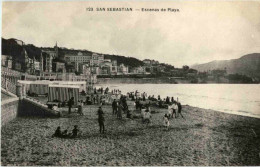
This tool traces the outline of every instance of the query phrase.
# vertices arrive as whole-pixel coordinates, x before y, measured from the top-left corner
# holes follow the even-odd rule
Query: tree
[[[187,71],[188,69],[189,71],[189,66],[185,65],[183,66],[183,70]]]

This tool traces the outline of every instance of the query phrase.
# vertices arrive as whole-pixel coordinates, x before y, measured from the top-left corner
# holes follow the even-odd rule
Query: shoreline
[[[151,124],[147,125],[141,123],[141,118],[132,119],[127,119],[123,113],[123,120],[116,119],[112,113],[111,105],[103,105],[103,109],[105,113],[105,124],[106,130],[105,135],[100,135],[98,131],[97,114],[98,105],[90,105],[83,108],[84,116],[78,116],[75,112],[71,115],[56,119],[46,118],[34,118],[24,117],[13,120],[1,129],[2,157],[2,165],[56,165],[60,166],[67,165],[131,165],[148,166],[161,165],[165,165],[169,166],[174,165],[198,165],[215,166],[220,165],[251,166],[260,164],[260,125],[260,119],[237,115],[230,114],[217,111],[184,105],[183,112],[185,119],[179,118],[170,120],[170,127],[167,132],[162,125],[162,118],[167,109],[163,109],[151,106],[152,114]],[[74,125],[78,125],[83,135],[76,139],[62,139],[50,137],[58,126],[71,130]],[[133,108],[132,102],[129,102],[129,107]],[[141,113],[136,112],[137,115]]]

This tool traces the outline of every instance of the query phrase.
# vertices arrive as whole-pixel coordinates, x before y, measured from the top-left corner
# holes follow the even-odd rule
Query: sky
[[[248,2],[244,1],[237,2],[233,1],[178,1],[174,2],[136,1],[129,2],[125,1],[121,2],[117,1],[101,2],[95,1],[75,2],[71,1],[59,2],[43,2],[2,2],[2,38],[14,38],[22,40],[27,44],[33,44],[40,47],[53,47],[57,41],[59,47],[79,49],[84,49],[99,53],[120,55],[138,58],[139,60],[149,59],[153,59],[163,63],[167,63],[179,67],[186,65],[192,65],[198,63],[204,63],[216,60],[225,60],[238,58],[246,54],[255,53],[260,53],[260,1],[252,1]],[[141,12],[142,7],[147,9],[154,8],[158,9],[167,8],[179,9],[179,12]],[[133,12],[107,11],[95,11],[96,8],[120,8],[133,8]],[[94,11],[86,11],[90,7],[94,8]]]

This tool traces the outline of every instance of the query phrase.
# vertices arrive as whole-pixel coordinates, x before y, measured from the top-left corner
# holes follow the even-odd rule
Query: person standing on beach
[[[115,99],[114,100],[112,103],[113,115],[117,113],[117,103]]]
[[[170,100],[168,96],[166,98],[166,104],[169,104],[170,102]]]
[[[173,106],[173,110],[175,114],[175,118],[179,117],[177,116],[178,108],[177,102],[174,102]],[[172,116],[173,118],[173,115]]]
[[[182,106],[180,102],[177,103],[178,107],[178,115],[181,115],[183,119],[185,119],[182,114],[181,112],[182,110]]]
[[[68,114],[71,114],[71,109],[74,104],[74,97],[71,97],[69,101],[68,102],[68,108],[69,106]]]
[[[104,122],[104,115],[103,117],[104,113],[102,109],[101,107],[101,105],[98,110],[98,120],[100,129],[100,133],[104,133],[105,129]]]
[[[136,109],[137,111],[139,107],[139,100],[136,99],[135,103]]]
[[[168,130],[170,123],[169,124],[169,119],[167,114],[165,114],[163,120],[164,127]]]
[[[169,119],[171,116],[173,119],[173,112],[174,114],[173,107],[172,105],[168,105],[168,115]]]
[[[121,102],[119,102],[117,114],[117,118],[120,119],[122,119],[122,110],[123,108]]]

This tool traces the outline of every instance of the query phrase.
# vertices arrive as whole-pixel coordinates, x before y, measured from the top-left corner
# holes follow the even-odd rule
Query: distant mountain
[[[198,64],[191,66],[192,68],[197,70],[201,72],[218,69],[226,69],[228,74],[241,74],[246,75],[252,77],[260,77],[260,53],[253,53],[240,57],[242,58],[237,59],[227,60],[213,61],[208,63],[202,64]]]

